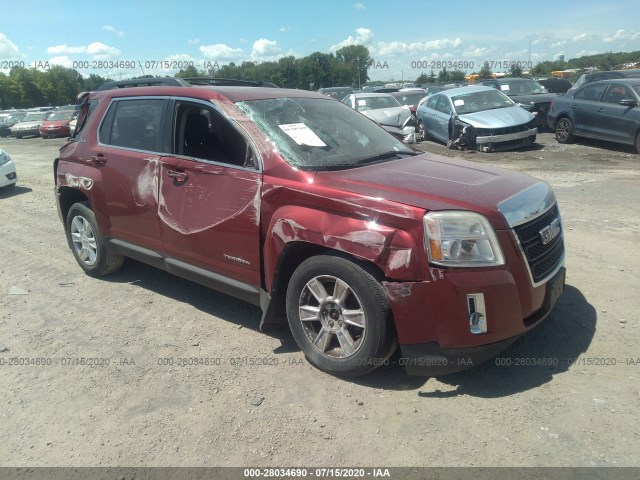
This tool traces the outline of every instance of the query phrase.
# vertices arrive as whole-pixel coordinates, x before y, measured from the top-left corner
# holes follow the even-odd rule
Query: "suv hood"
[[[392,107],[390,108],[386,108],[371,110],[367,110],[361,113],[382,125],[401,127],[404,121],[411,116],[411,111],[406,107]]]
[[[486,216],[496,229],[508,229],[509,225],[497,208],[497,204],[535,184],[541,182],[527,174],[426,153],[422,155],[347,170],[320,172],[316,173],[315,182],[319,185],[367,196],[382,201],[392,201],[428,210],[461,209],[475,211]]]

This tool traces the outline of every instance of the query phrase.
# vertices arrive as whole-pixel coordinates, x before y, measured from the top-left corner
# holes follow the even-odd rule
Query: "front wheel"
[[[295,271],[289,282],[286,298],[288,320],[293,336],[309,362],[321,370],[335,375],[352,377],[365,374],[386,363],[395,345],[395,335],[390,307],[381,284],[372,275],[359,265],[345,258],[328,255],[318,255],[305,260]]]
[[[573,140],[574,136],[572,131],[573,127],[571,120],[569,118],[563,117],[556,123],[555,134],[557,142],[564,144],[569,143]]]
[[[422,120],[418,120],[418,133],[418,140],[421,141],[426,141],[428,138],[428,134],[425,128],[424,124]]]
[[[123,257],[116,253],[110,252],[98,228],[94,213],[85,202],[72,205],[67,215],[66,228],[67,239],[77,262],[88,275],[98,277],[111,273],[119,269],[123,262]]]

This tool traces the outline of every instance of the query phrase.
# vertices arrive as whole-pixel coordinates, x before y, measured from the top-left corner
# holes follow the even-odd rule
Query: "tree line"
[[[369,80],[367,72],[374,62],[367,48],[361,45],[352,45],[341,48],[334,53],[315,52],[301,59],[290,56],[283,57],[276,61],[258,62],[246,61],[239,64],[231,63],[206,71],[191,67],[176,73],[176,77],[216,76],[222,78],[268,81],[281,87],[316,90],[323,87],[342,86],[364,86]],[[78,92],[95,90],[99,85],[112,80],[93,74],[85,78],[77,70],[59,66],[53,66],[44,71],[33,68],[12,67],[8,75],[0,72],[0,108],[27,108],[50,105],[55,106],[75,103]],[[552,71],[593,67],[608,70],[640,60],[640,51],[630,52],[608,53],[581,57],[562,62],[543,61],[539,63],[530,71],[530,75],[537,76],[549,75]],[[443,70],[437,72],[423,73],[415,81],[420,84],[463,82],[467,73],[462,70]],[[489,78],[492,72],[484,65],[479,72],[480,78]],[[518,67],[511,67],[510,76],[522,76],[522,70]]]

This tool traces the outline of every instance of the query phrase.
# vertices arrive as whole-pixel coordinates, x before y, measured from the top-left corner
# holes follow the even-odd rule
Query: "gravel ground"
[[[17,188],[0,193],[1,250],[0,255],[0,405],[1,422],[0,466],[594,466],[640,466],[640,381],[638,274],[640,270],[640,156],[630,149],[596,141],[559,146],[550,133],[542,133],[534,146],[523,151],[488,154],[451,151],[433,142],[421,143],[419,149],[524,171],[552,183],[560,202],[566,235],[567,289],[549,320],[517,342],[499,358],[463,373],[435,378],[410,377],[394,364],[355,380],[342,380],[311,368],[287,332],[269,336],[258,332],[259,309],[132,260],[113,276],[97,280],[84,275],[68,249],[54,203],[52,161],[64,140],[0,138],[0,147],[12,155],[20,175]],[[256,358],[267,365],[231,365],[236,357]],[[522,359],[547,359],[556,365],[522,366]]]

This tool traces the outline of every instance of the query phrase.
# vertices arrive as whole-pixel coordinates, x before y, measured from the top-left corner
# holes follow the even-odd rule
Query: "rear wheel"
[[[636,151],[640,154],[640,131],[639,131],[636,137],[635,144]]]
[[[556,140],[560,143],[564,144],[569,143],[573,140],[574,136],[572,131],[573,129],[573,125],[570,119],[566,117],[562,117],[556,124],[555,131]]]
[[[88,275],[98,277],[111,273],[119,269],[123,262],[123,257],[108,250],[106,243],[100,232],[93,212],[86,202],[73,204],[67,215],[66,228],[67,237],[76,261]]]
[[[335,375],[354,377],[367,373],[379,366],[385,364],[395,345],[395,336],[390,309],[382,285],[368,272],[360,266],[345,258],[328,255],[318,255],[305,260],[294,272],[288,286],[286,299],[288,321],[294,338],[310,363],[322,370]]]

